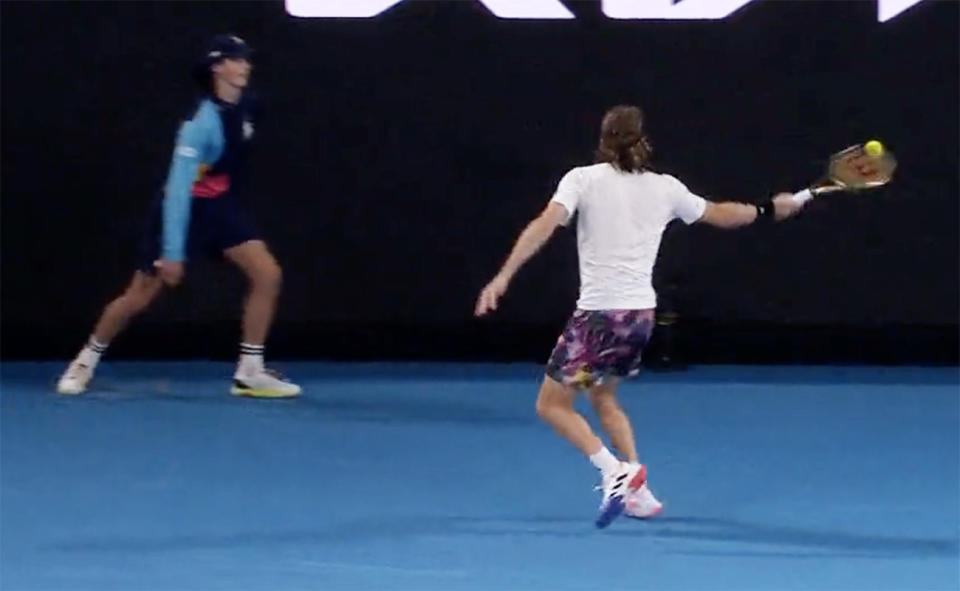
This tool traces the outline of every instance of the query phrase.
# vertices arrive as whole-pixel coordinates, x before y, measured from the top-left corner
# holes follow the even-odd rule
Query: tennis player
[[[618,382],[639,373],[642,352],[652,333],[657,298],[650,279],[664,229],[673,219],[731,229],[749,225],[761,218],[786,219],[803,207],[790,193],[782,193],[758,205],[730,202],[710,202],[690,192],[685,185],[672,176],[649,170],[651,146],[644,132],[642,111],[636,106],[618,106],[609,110],[602,119],[596,164],[574,168],[565,174],[548,206],[523,230],[502,268],[479,295],[474,314],[481,317],[495,310],[517,270],[544,245],[558,226],[567,225],[576,213],[581,296],[549,359],[535,407],[541,418],[585,455],[601,473],[602,495],[596,526],[605,527],[623,512],[640,519],[656,515],[663,507],[646,485],[646,466],[639,463],[631,425],[615,396]],[[611,452],[572,405],[579,391],[585,391],[618,456]]]

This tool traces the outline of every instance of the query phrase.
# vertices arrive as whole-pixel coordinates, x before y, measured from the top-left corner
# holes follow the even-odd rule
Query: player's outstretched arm
[[[512,278],[519,268],[537,252],[550,238],[558,226],[562,224],[569,216],[563,205],[552,201],[537,218],[530,222],[520,235],[506,261],[498,273],[482,291],[476,304],[475,311],[475,316],[482,316],[497,309],[499,299],[506,291]]]
[[[760,217],[769,215],[779,221],[786,219],[794,215],[802,209],[803,204],[799,202],[789,193],[779,193],[771,200],[762,204],[757,205],[734,202],[708,202],[703,214],[699,221],[718,228],[733,229],[745,226],[753,223]]]

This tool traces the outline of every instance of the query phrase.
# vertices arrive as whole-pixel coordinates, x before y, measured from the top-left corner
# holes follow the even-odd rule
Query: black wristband
[[[772,200],[768,200],[754,206],[757,208],[757,219],[765,217],[773,217],[775,212],[774,204]]]

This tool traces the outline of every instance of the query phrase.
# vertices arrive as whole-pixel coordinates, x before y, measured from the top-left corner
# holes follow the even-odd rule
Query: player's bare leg
[[[245,301],[242,324],[243,340],[232,390],[234,394],[258,397],[275,398],[297,396],[301,390],[299,386],[266,369],[263,360],[264,344],[272,323],[282,282],[281,268],[262,240],[251,240],[224,250],[225,257],[239,267],[248,279],[248,290]]]
[[[636,463],[638,459],[632,427],[628,418],[622,409],[616,397],[617,382],[612,379],[590,389],[588,394],[590,402],[600,420],[603,430],[609,437],[613,447],[627,462]]]
[[[614,448],[631,464],[639,465],[631,423],[619,403],[616,396],[617,380],[611,380],[603,384],[590,388],[589,399],[601,422],[603,430],[609,437]],[[639,518],[650,518],[662,512],[662,505],[650,490],[648,484],[644,483],[641,487],[626,494],[624,511],[627,516]]]
[[[243,342],[255,345],[264,345],[274,316],[277,300],[282,286],[282,273],[281,268],[262,240],[251,240],[224,251],[225,257],[236,265],[245,275],[248,281],[248,286],[242,322]]]
[[[98,362],[112,340],[128,325],[131,320],[149,307],[163,290],[163,283],[159,278],[137,270],[123,294],[111,301],[104,309],[88,342],[69,366],[58,382],[57,389],[60,394],[77,395],[85,391],[93,375]]]
[[[126,327],[130,320],[147,309],[162,291],[163,284],[159,277],[147,274],[142,271],[136,271],[130,284],[123,294],[112,301],[105,307],[94,329],[93,336],[99,343],[108,344]]]
[[[545,377],[536,402],[536,410],[539,416],[561,436],[587,456],[591,456],[601,451],[604,447],[602,441],[596,436],[585,418],[573,409],[573,402],[577,395],[577,391],[560,383],[549,377]]]
[[[602,441],[596,436],[584,417],[573,408],[573,402],[578,391],[547,376],[544,380],[537,399],[536,408],[538,415],[561,436],[590,458],[591,462],[601,471],[603,496],[598,517],[596,523],[598,527],[605,527],[625,509],[625,496],[642,487],[645,481],[646,470],[642,465],[623,462],[618,459],[604,446]]]

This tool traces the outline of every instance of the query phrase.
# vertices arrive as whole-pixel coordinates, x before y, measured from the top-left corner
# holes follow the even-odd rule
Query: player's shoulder
[[[208,97],[201,97],[196,100],[186,120],[198,125],[204,126],[208,126],[220,118],[216,103]]]
[[[215,134],[219,117],[215,105],[208,99],[200,98],[195,101],[181,120],[177,134],[178,144],[192,146],[199,146],[207,142],[211,134]]]
[[[665,189],[671,189],[686,188],[685,184],[675,176],[669,173],[646,170],[642,173],[645,178],[659,186]]]
[[[581,183],[588,183],[594,180],[610,173],[612,169],[608,163],[598,163],[587,165],[577,166],[570,169],[564,174],[563,178],[570,181],[575,181]]]
[[[676,183],[680,182],[678,178],[672,174],[659,170],[655,170],[647,168],[642,171],[641,175],[646,179],[653,180],[657,182],[670,183]]]
[[[219,122],[219,114],[216,106],[214,102],[208,98],[202,97],[195,100],[189,109],[181,120],[180,127],[180,133],[196,137],[208,134],[215,132],[217,126]]]
[[[581,166],[573,168],[571,172],[576,171],[580,175],[586,178],[590,178],[604,175],[614,171],[614,168],[608,163],[603,162]]]

